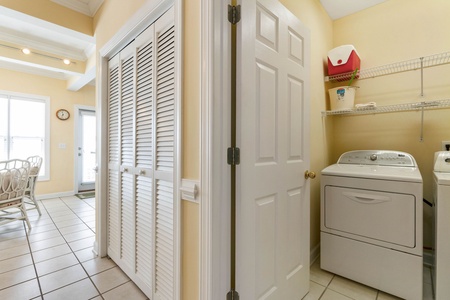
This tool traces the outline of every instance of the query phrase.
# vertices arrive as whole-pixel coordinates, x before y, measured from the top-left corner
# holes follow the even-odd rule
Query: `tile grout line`
[[[95,235],[95,231],[93,230],[92,229],[82,218],[78,216],[78,213],[73,210],[64,200],[60,198],[60,199],[71,211],[73,213],[81,220],[84,225],[86,225]],[[78,199],[81,201],[92,208],[92,206],[91,206],[84,201],[83,199]],[[93,208],[94,210],[95,213],[95,208]]]
[[[30,251],[30,255],[32,262],[35,274],[36,274],[36,278],[38,285],[41,299],[43,299],[43,294],[41,285],[39,277],[37,270],[36,265],[30,243],[28,232],[26,229],[25,221],[24,223],[23,221],[23,225],[26,232],[26,237],[28,245],[28,247]]]
[[[101,293],[95,284],[92,280],[91,277],[84,267],[72,248],[69,243],[61,232],[60,229],[53,220],[53,218],[47,208],[43,202],[41,202],[48,214],[53,223],[63,239],[78,262],[78,263],[85,273],[87,277],[71,283],[49,292],[53,292],[57,290],[88,278],[98,293],[99,294],[93,298],[100,296],[102,300],[103,299],[104,299]],[[85,225],[92,231],[92,229],[79,217],[77,213],[73,211],[71,207],[67,205],[67,204],[64,200],[59,197],[58,199],[72,211],[83,223]],[[41,295],[43,298],[42,289],[41,291]],[[93,233],[95,234],[94,230]]]

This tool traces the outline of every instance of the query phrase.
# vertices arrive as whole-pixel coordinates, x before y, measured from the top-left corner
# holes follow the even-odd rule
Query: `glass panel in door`
[[[80,119],[79,130],[79,142],[77,150],[78,150],[78,191],[80,192],[95,189],[95,175],[96,159],[96,122],[95,111],[87,110],[80,110],[79,121]]]

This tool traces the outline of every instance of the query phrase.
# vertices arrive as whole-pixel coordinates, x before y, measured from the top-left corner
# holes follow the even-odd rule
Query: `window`
[[[29,95],[0,91],[0,160],[6,160],[18,158],[25,159],[30,156],[38,155],[44,158],[40,173],[39,179],[49,180],[49,98],[41,96]]]

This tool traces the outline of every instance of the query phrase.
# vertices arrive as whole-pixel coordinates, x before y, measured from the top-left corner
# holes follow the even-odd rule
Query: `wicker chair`
[[[40,208],[37,201],[35,197],[35,188],[37,179],[39,174],[43,159],[39,156],[31,156],[27,158],[27,160],[31,166],[29,178],[25,193],[26,198],[24,199],[25,203],[30,205],[27,208],[28,210],[33,209],[37,209],[40,216],[41,215],[42,215]]]
[[[31,167],[29,162],[25,160],[13,159],[14,160],[2,161],[0,163],[0,225],[2,225],[17,220],[25,220],[29,229],[31,229],[31,225],[28,219],[25,204],[23,200]]]

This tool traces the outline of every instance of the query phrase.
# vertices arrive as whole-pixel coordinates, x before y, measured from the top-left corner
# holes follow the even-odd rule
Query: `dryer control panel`
[[[340,164],[374,165],[387,166],[412,167],[417,167],[416,162],[412,155],[407,153],[398,151],[382,150],[357,150],[347,152],[341,155],[337,163]]]

